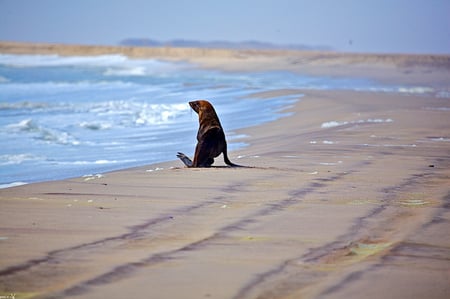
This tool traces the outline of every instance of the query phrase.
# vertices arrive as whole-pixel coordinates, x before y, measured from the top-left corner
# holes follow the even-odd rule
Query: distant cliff
[[[178,39],[167,41],[161,41],[145,38],[129,38],[121,41],[119,45],[126,46],[151,47],[197,48],[218,49],[231,49],[244,50],[244,49],[265,50],[333,50],[329,47],[323,46],[310,46],[294,44],[275,44],[266,42],[254,41],[231,42],[227,41],[207,41],[209,42],[182,39]]]

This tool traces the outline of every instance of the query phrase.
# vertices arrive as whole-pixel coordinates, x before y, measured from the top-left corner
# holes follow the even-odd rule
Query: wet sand
[[[16,294],[17,298],[290,298],[447,298],[450,291],[450,99],[426,95],[340,91],[276,90],[281,94],[299,94],[299,101],[289,109],[292,115],[273,122],[239,131],[248,147],[230,153],[231,161],[254,168],[228,168],[217,158],[217,167],[207,169],[186,169],[179,160],[95,176],[33,184],[0,190],[0,294]],[[397,64],[338,64],[335,75],[371,76],[397,82],[415,84],[420,77],[424,84],[450,87],[449,70],[444,66],[424,65],[418,57],[419,62],[406,68]],[[310,61],[302,66],[287,63],[294,57],[285,53],[273,56],[251,56],[239,64],[235,58],[219,56],[192,59],[206,67],[218,67],[228,59],[227,69],[246,71],[254,68],[253,61],[265,62],[268,69],[282,61],[295,71],[322,72],[333,64],[315,66]]]

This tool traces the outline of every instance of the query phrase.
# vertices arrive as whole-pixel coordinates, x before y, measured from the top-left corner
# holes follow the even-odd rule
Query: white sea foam
[[[28,184],[26,182],[22,182],[18,181],[20,182],[15,182],[3,184],[0,184],[0,189],[2,189],[14,187]]]
[[[109,76],[139,76],[149,74],[155,74],[163,72],[171,72],[178,69],[187,67],[188,63],[182,63],[168,62],[152,59],[131,59],[126,56],[118,54],[109,55],[87,56],[70,56],[48,55],[20,55],[0,54],[0,64],[13,67],[51,67],[74,66],[97,67],[107,67],[103,74]]]
[[[35,110],[40,109],[45,109],[49,107],[50,106],[46,103],[34,102],[22,101],[24,102],[7,103],[9,102],[0,103],[0,110],[8,110],[27,109],[31,109]]]
[[[26,153],[22,154],[13,154],[7,155],[9,154],[4,155],[0,155],[0,165],[4,166],[8,165],[12,165],[21,164],[27,161],[30,161],[43,160],[43,158],[38,156]]]
[[[442,142],[450,142],[450,138],[439,137],[435,137],[430,139],[433,141]]]
[[[98,159],[100,160],[86,161],[88,160],[72,161],[63,161],[56,163],[59,165],[107,165],[120,164],[137,162],[135,161],[137,160],[133,159],[116,160]]]
[[[67,132],[60,132],[53,130],[43,129],[41,135],[37,138],[46,142],[53,143],[55,143],[65,145],[79,145],[81,141],[79,141],[69,133]]]
[[[9,83],[2,86],[1,93],[7,96],[13,95],[23,97],[35,97],[36,95],[51,96],[57,94],[61,95],[64,94],[69,96],[73,96],[75,92],[114,92],[125,91],[129,93],[136,90],[143,91],[145,87],[136,83],[119,81],[88,81],[66,82],[57,82],[49,81],[45,82],[23,83]]]
[[[86,175],[83,175],[84,181],[89,181],[91,180],[103,178],[105,176],[102,174],[90,174]],[[92,202],[92,200],[88,200],[88,202]]]
[[[431,93],[434,92],[434,89],[429,87],[413,86],[411,87],[399,87],[397,91],[400,93],[419,94]]]
[[[126,56],[120,55],[110,55],[88,56],[70,56],[48,55],[24,55],[2,54],[0,56],[0,64],[9,66],[26,67],[34,67],[65,66],[80,65],[103,66],[107,66],[113,64],[121,64],[129,60]]]
[[[189,106],[186,104],[142,104],[140,110],[135,118],[135,124],[139,125],[150,124],[162,124],[170,122],[178,116],[189,110]]]
[[[391,93],[412,94],[430,94],[436,91],[432,88],[431,87],[419,86],[362,86],[360,87],[356,86],[358,87],[348,88],[343,88],[358,91],[382,92],[387,93]]]
[[[69,144],[74,145],[79,145],[80,143],[77,139],[68,132],[56,130],[57,129],[46,128],[37,124],[31,119],[26,119],[17,123],[8,125],[6,127],[6,131],[10,133],[19,133],[21,132],[32,133],[35,139],[41,140],[50,143],[55,143],[65,145]]]
[[[64,57],[57,55],[22,55],[4,54],[0,54],[0,64],[10,66],[31,67],[48,66],[71,65],[76,64],[81,62],[92,61],[89,57],[84,57],[68,56]]]
[[[21,121],[20,121],[17,123],[10,124],[6,126],[6,130],[7,129],[12,132],[24,131],[29,132],[38,131],[39,129],[39,127],[34,123],[32,119],[25,119]]]
[[[364,144],[360,144],[360,146],[369,147],[410,147],[414,148],[418,146],[415,144],[370,144],[366,143]]]
[[[58,164],[63,164],[68,165],[66,164],[77,165],[99,165],[112,164],[116,164],[124,161],[113,160],[109,160],[101,159],[103,160],[87,161],[82,161],[64,162]],[[127,162],[133,161],[131,160],[127,160]]]
[[[120,68],[108,68],[103,74],[106,76],[143,76],[147,75],[147,71],[145,67],[141,66],[136,66],[138,67]]]
[[[389,118],[390,119],[369,119],[365,120],[347,121],[340,121],[342,122],[337,121],[333,121],[322,123],[321,128],[329,128],[347,125],[350,124],[356,124],[375,123],[388,123],[393,122],[393,120]]]
[[[338,164],[334,162],[333,162],[321,162],[318,164],[325,166],[333,166]]]
[[[154,169],[149,169],[145,171],[147,172],[151,172],[164,170],[164,168],[157,167]]]
[[[343,122],[332,121],[328,122],[322,123],[321,128],[328,128],[340,126],[348,124],[348,122]]]
[[[120,127],[130,127],[148,125],[158,125],[171,123],[181,116],[186,114],[190,109],[186,103],[160,104],[152,104],[141,101],[124,101],[109,101],[96,103],[60,104],[49,106],[45,104],[34,105],[30,105],[26,102],[17,103],[15,104],[3,105],[4,110],[15,109],[21,109],[24,107],[40,107],[49,113],[55,113],[59,111],[62,113],[72,113],[72,115],[80,115],[77,117],[67,118],[64,123],[65,127],[75,126],[93,131],[99,131],[112,129]],[[16,123],[9,124],[0,129],[10,133],[32,133],[36,139],[63,144],[68,144],[77,145],[81,142],[70,132],[60,128],[60,124],[56,123],[51,127],[37,123],[34,119],[29,118],[21,120]],[[80,122],[80,118],[86,119]],[[53,128],[56,124],[59,128]]]
[[[318,164],[325,166],[331,166],[338,165],[343,163],[344,162],[340,160],[336,162],[321,162]]]

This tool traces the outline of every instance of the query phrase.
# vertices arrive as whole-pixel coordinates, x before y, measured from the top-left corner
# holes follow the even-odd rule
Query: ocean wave
[[[136,83],[117,80],[111,81],[92,81],[83,80],[79,81],[71,82],[58,81],[36,82],[19,83],[15,82],[8,83],[2,86],[1,94],[6,96],[12,94],[31,95],[66,94],[71,94],[75,92],[84,91],[91,93],[97,91],[134,90],[142,88],[145,90],[144,86]]]
[[[10,154],[0,155],[0,165],[4,166],[8,165],[12,165],[21,164],[27,161],[33,161],[42,160],[45,158],[37,156],[36,156],[32,154],[25,153],[23,154]]]
[[[37,137],[37,139],[50,143],[54,143],[64,145],[78,145],[81,143],[77,139],[67,132],[59,132],[54,130],[46,129],[42,129],[41,134],[41,135]]]
[[[80,143],[77,139],[67,132],[43,127],[37,124],[31,119],[26,119],[14,124],[10,124],[5,127],[7,132],[12,133],[18,133],[23,132],[35,134],[35,139],[44,141],[48,143],[54,143],[64,145],[79,145]]]
[[[135,119],[135,123],[138,125],[151,124],[161,124],[168,123],[173,120],[177,118],[178,116],[183,114],[191,108],[186,104],[151,104],[147,105],[143,105],[143,109],[139,111]]]
[[[144,101],[124,100],[117,101],[105,101],[97,103],[55,103],[55,104],[22,102],[16,103],[6,103],[0,104],[0,111],[4,111],[16,109],[21,110],[26,109],[31,111],[24,111],[16,112],[25,115],[33,114],[33,118],[26,118],[17,120],[13,123],[7,124],[0,127],[0,131],[9,134],[30,134],[31,138],[49,143],[54,143],[64,145],[80,145],[81,141],[76,136],[86,139],[79,131],[74,130],[74,128],[80,128],[94,132],[99,131],[111,130],[138,127],[152,125],[162,125],[176,122],[179,118],[187,114],[190,109],[187,103],[157,104],[152,104]],[[59,120],[64,117],[64,124]],[[89,140],[84,140],[83,143],[87,144]]]
[[[7,125],[6,128],[7,129],[11,132],[20,132],[18,131],[32,132],[39,131],[39,127],[34,123],[32,119],[25,119],[17,123]]]
[[[124,55],[116,54],[92,56],[70,56],[48,55],[24,55],[0,54],[0,64],[12,67],[55,67],[74,66],[97,67],[107,67],[105,74],[116,75],[129,75],[131,69],[131,74],[142,73],[170,72],[189,66],[189,64],[185,62],[170,62],[153,59],[131,59]]]
[[[147,75],[147,71],[145,67],[141,66],[136,66],[138,67],[120,68],[108,68],[103,74],[103,75],[108,76],[143,76]]]
[[[27,101],[23,101],[21,102],[7,103],[9,102],[0,103],[0,111],[3,110],[9,110],[28,109],[32,110],[39,109],[45,109],[49,107],[49,103],[31,102]]]
[[[84,107],[88,113],[92,113],[101,118],[112,118],[116,121],[115,125],[125,126],[162,124],[169,123],[190,109],[188,105],[184,103],[162,104],[154,104],[141,101],[130,101],[121,100],[117,101],[108,101],[94,104]],[[91,125],[90,123],[83,122],[80,126],[90,129],[105,129],[111,127],[111,123],[106,123],[96,122]]]
[[[121,64],[129,59],[123,55],[110,55],[88,56],[70,56],[48,55],[27,55],[5,54],[0,54],[0,64],[18,67],[36,67],[67,66],[78,65],[105,66],[113,64]]]

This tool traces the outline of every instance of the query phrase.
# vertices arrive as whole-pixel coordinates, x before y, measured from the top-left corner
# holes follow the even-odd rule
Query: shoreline
[[[256,56],[260,55],[272,57],[277,56],[303,56],[317,61],[321,58],[324,63],[340,57],[346,57],[347,61],[360,62],[370,58],[374,62],[384,63],[388,64],[394,62],[399,65],[414,62],[417,64],[426,64],[437,67],[444,66],[448,66],[450,54],[423,54],[401,53],[377,53],[343,52],[327,50],[282,50],[272,49],[268,50],[258,49],[236,49],[212,48],[159,47],[131,46],[65,44],[0,41],[0,52],[10,54],[57,54],[63,56],[71,56],[75,55],[86,56],[91,56],[113,54],[121,54],[132,58],[171,57],[191,59],[202,56],[244,58],[245,54]]]
[[[450,55],[402,54],[352,53],[326,51],[264,50],[203,49],[194,48],[146,47],[100,46],[53,44],[40,44],[0,41],[0,53],[7,54],[31,54],[71,56],[91,56],[121,54],[133,59],[156,59],[174,61],[186,61],[204,68],[235,72],[282,71],[288,71],[317,76],[372,78],[381,82],[420,84],[427,84],[437,87],[447,86],[450,72]]]
[[[450,172],[448,121],[450,106],[448,99],[421,95],[406,95],[389,93],[325,90],[277,90],[282,94],[303,94],[302,98],[288,109],[292,114],[269,123],[235,131],[246,136],[247,147],[231,152],[232,162],[256,168],[223,168],[220,156],[216,167],[208,169],[186,169],[179,160],[107,173],[92,179],[80,178],[31,184],[0,190],[0,253],[5,257],[0,263],[0,294],[16,293],[18,297],[44,298],[48,297],[97,298],[150,295],[156,298],[348,298],[364,293],[367,298],[395,298],[446,298],[449,292],[450,244],[447,234],[450,228],[450,189],[447,185]],[[416,77],[397,67],[377,67],[368,67],[379,76],[406,82],[416,81]],[[423,74],[423,82],[449,87],[442,78],[434,82],[436,73],[447,72],[445,68]],[[289,56],[265,57],[268,69]],[[359,76],[359,72],[350,66],[340,65],[340,72]],[[252,62],[263,59],[258,56],[240,67],[251,69]]]

